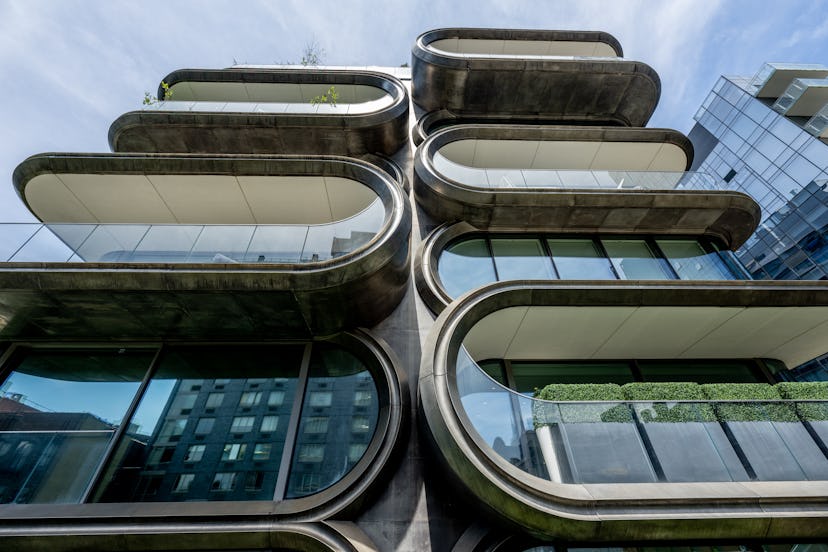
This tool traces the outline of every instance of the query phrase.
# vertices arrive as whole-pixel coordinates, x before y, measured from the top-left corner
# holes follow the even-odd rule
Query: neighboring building
[[[697,151],[693,169],[715,176],[724,187],[750,194],[762,207],[762,222],[757,230],[736,253],[755,279],[803,280],[828,280],[828,92],[828,67],[817,65],[767,63],[752,78],[736,77],[721,77],[696,114],[696,123],[689,135]],[[828,365],[823,357],[798,369],[796,379],[828,380]]]
[[[222,70],[178,70],[165,77],[173,98],[118,117],[109,130],[112,153],[39,154],[20,163],[13,180],[25,205],[43,224],[4,224],[0,255],[0,545],[14,550],[408,550],[501,551],[688,547],[823,551],[828,534],[828,388],[771,385],[823,351],[828,340],[828,282],[753,282],[733,253],[760,225],[760,205],[743,192],[718,188],[716,177],[692,171],[693,146],[675,130],[644,128],[660,98],[660,80],[650,66],[624,58],[615,38],[599,32],[441,29],[417,37],[410,69],[240,66]],[[336,104],[313,100],[336,89]]]

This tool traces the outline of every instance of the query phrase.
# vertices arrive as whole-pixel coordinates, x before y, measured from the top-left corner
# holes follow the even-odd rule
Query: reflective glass
[[[378,418],[379,404],[377,389],[372,377],[362,362],[350,353],[341,349],[328,348],[321,345],[315,346],[311,357],[308,381],[286,494],[287,498],[301,497],[321,491],[338,481],[352,468],[362,455],[356,456],[354,452],[359,447],[364,452],[373,435]],[[368,431],[353,431],[356,419],[369,425]],[[314,401],[314,396],[327,398]]]
[[[486,241],[482,239],[470,239],[452,245],[444,250],[440,257],[438,268],[440,279],[447,293],[452,297],[457,297],[470,290],[496,281],[494,266]]]
[[[532,279],[545,280],[554,279],[550,259],[544,251],[540,240],[534,239],[518,239],[492,238],[491,245],[495,260],[499,280],[528,280]]]
[[[560,279],[573,280],[594,280],[617,279],[611,268],[609,260],[605,258],[591,239],[548,239],[547,241]]]
[[[701,383],[762,383],[767,381],[751,362],[737,360],[729,361],[685,361],[672,359],[668,361],[639,361],[638,364],[643,380],[650,382],[678,382],[683,381]]]
[[[161,358],[159,366],[144,395],[115,456],[118,460],[108,471],[97,500],[105,502],[176,501],[191,500],[272,500],[288,424],[279,424],[267,433],[268,455],[249,453],[263,438],[257,427],[269,417],[290,417],[304,346],[300,345],[272,346],[169,348]],[[261,397],[271,390],[284,392],[291,399],[276,407],[268,405]],[[175,409],[185,395],[196,397],[187,415]],[[154,450],[164,448],[169,461],[161,465],[153,464]],[[245,485],[247,473],[260,472],[261,485]],[[262,394],[256,402],[259,391],[249,392],[253,378]],[[233,459],[232,472],[226,471],[221,463]]]
[[[602,241],[616,271],[622,279],[637,280],[655,280],[672,279],[670,274],[645,241],[640,239],[606,240]]]
[[[536,389],[540,389],[549,384],[558,383],[569,384],[592,383],[615,383],[621,385],[634,381],[630,366],[624,362],[588,363],[544,362],[526,362],[512,361],[511,366],[516,391],[523,393],[533,393]]]
[[[81,500],[115,432],[122,423],[125,415],[151,362],[153,351],[142,349],[87,349],[83,350],[28,350],[5,381],[0,399],[0,480],[0,503],[73,503]]]
[[[656,240],[658,245],[679,277],[684,280],[725,280],[736,279],[716,252],[708,253],[697,240]]]

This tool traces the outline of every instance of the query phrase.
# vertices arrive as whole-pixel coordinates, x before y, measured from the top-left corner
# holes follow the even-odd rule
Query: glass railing
[[[805,130],[811,134],[818,137],[823,135],[828,127],[828,104],[826,104],[812,117],[808,120],[804,126]]]
[[[179,224],[67,224],[11,223],[0,224],[0,262],[51,262],[176,263],[303,263],[323,261],[350,253],[369,242],[383,226],[385,212],[381,200],[376,199],[369,207],[352,217],[331,223],[314,225],[201,225]]]
[[[384,94],[380,99],[357,103],[338,102],[334,105],[330,103],[321,103],[313,104],[309,101],[303,102],[226,102],[204,101],[178,101],[174,100],[160,101],[147,105],[141,106],[144,111],[169,111],[238,113],[291,114],[316,114],[351,115],[373,113],[389,107],[394,103],[394,99],[388,94]]]
[[[534,399],[504,387],[487,376],[462,347],[457,362],[457,386],[465,412],[478,434],[494,452],[513,465],[532,475],[555,482],[584,484],[597,483],[771,481],[827,480],[828,473],[828,401],[683,401],[553,402]]]
[[[575,170],[517,169],[489,169],[469,167],[452,162],[438,152],[433,156],[433,167],[444,176],[461,184],[482,188],[542,188],[565,189],[634,189],[657,190],[696,189],[714,190],[719,189],[716,180],[709,174],[694,172],[632,171]]]

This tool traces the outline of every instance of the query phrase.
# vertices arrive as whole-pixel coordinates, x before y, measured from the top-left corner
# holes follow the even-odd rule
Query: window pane
[[[629,239],[631,240],[601,240],[617,272],[622,279],[637,280],[658,280],[671,279],[672,277],[644,240]]]
[[[293,455],[286,497],[291,498],[309,495],[327,488],[343,477],[360,458],[355,458],[351,444],[369,444],[377,424],[379,408],[377,389],[369,372],[359,359],[347,351],[315,344],[310,363],[308,387],[301,417],[296,447]],[[326,400],[310,400],[316,395],[326,395]],[[325,433],[315,433],[323,425],[327,425]],[[326,423],[321,422],[320,418],[328,418]]]
[[[734,276],[716,253],[707,253],[697,240],[656,240],[658,245],[664,253],[672,266],[681,279],[688,280],[726,280],[735,279]]]
[[[560,279],[575,280],[599,280],[616,279],[608,259],[604,258],[592,239],[549,239],[547,242],[551,251],[558,274]]]
[[[457,297],[470,290],[496,281],[494,266],[485,239],[472,239],[451,245],[441,253],[438,268],[439,275],[445,291],[452,297]]]
[[[498,238],[490,240],[494,255],[499,280],[521,280],[536,279],[543,280],[554,279],[550,260],[543,250],[540,240],[534,239],[513,239]]]
[[[728,361],[693,361],[672,360],[668,361],[638,361],[639,367],[644,381],[661,382],[673,382],[686,381],[700,383],[762,383],[767,381],[752,363],[738,360]]]
[[[519,362],[513,361],[511,365],[516,391],[523,393],[533,393],[536,388],[540,389],[549,384],[558,383],[570,384],[589,383],[616,383],[621,385],[635,381],[628,363],[618,362],[592,363],[552,362]]]
[[[281,416],[288,420],[293,402],[304,345],[227,347],[169,347],[162,356],[158,369],[130,424],[130,430],[114,456],[119,461],[106,472],[97,501],[117,502],[201,500],[272,500],[288,424],[273,423],[267,438],[267,455],[260,446],[258,454],[250,453],[263,439],[257,429],[259,423],[266,425]],[[159,465],[149,465],[149,451],[160,446],[170,447],[172,452],[169,462]],[[191,412],[184,416],[172,407],[184,393],[196,396]],[[277,390],[287,397],[280,406],[271,406],[262,398]],[[262,472],[262,485],[245,485],[245,474],[250,471]],[[192,475],[192,480],[184,486],[177,484],[182,473]],[[223,462],[233,462],[234,472],[222,471]],[[192,462],[198,462],[198,470],[194,472]]]
[[[120,425],[152,359],[152,351],[137,349],[89,349],[85,350],[27,350],[3,385],[3,395],[0,399],[0,463],[3,467],[0,489],[0,503],[74,503],[80,500],[112,437]]]

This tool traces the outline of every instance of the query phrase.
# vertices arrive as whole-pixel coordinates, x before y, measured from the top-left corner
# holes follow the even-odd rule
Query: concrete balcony
[[[449,28],[429,31],[419,36],[412,49],[413,101],[426,112],[444,109],[456,114],[507,114],[570,122],[588,122],[629,126],[643,126],[652,114],[660,97],[660,81],[654,70],[643,63],[622,59],[620,45],[611,35],[595,32]]]
[[[358,156],[375,153],[391,155],[404,145],[408,131],[408,94],[402,83],[391,75],[365,70],[340,70],[301,68],[275,68],[271,69],[232,68],[223,70],[181,69],[166,76],[163,81],[169,85],[169,98],[164,100],[166,90],[159,87],[159,102],[120,116],[109,128],[109,143],[114,152],[226,153],[251,154],[324,154]]]

